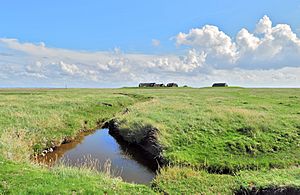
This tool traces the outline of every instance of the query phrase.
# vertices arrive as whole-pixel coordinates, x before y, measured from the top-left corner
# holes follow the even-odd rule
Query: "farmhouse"
[[[139,87],[164,87],[167,86],[161,83],[141,83],[140,82]],[[169,83],[168,82],[167,87],[178,87],[178,84],[174,83]]]
[[[168,82],[167,87],[178,87],[178,84],[174,83],[169,83]]]
[[[154,87],[155,83],[141,83],[140,82],[139,87]]]
[[[215,83],[211,86],[214,87],[228,87],[228,84],[226,83]]]
[[[154,87],[165,87],[165,85],[163,84],[154,84]]]

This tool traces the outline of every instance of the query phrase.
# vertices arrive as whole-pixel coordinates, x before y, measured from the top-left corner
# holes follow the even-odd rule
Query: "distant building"
[[[211,86],[214,87],[228,87],[228,84],[226,83],[215,83]]]
[[[141,83],[140,82],[139,87],[154,87],[155,83]]]
[[[165,87],[165,85],[161,83],[141,83],[140,82],[139,87]],[[169,83],[168,82],[167,87],[178,87],[178,84],[174,83]]]
[[[167,87],[178,87],[178,84],[174,83],[169,83],[168,82]]]
[[[165,85],[163,84],[154,84],[154,87],[165,87]]]

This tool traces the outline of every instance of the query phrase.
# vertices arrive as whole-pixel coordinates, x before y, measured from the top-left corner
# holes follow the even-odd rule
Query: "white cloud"
[[[176,38],[176,42],[178,46],[183,45],[191,46],[196,49],[204,52],[207,56],[208,63],[218,66],[220,61],[224,63],[234,63],[236,59],[236,48],[235,43],[233,43],[230,37],[223,32],[219,30],[219,28],[215,26],[210,25],[206,25],[200,29],[191,29],[188,34],[183,33],[179,33]]]
[[[250,33],[248,30],[244,28],[240,30],[234,40],[233,40],[227,35],[215,26],[207,25],[202,28],[192,29],[187,33],[178,33],[176,40],[177,45],[185,45],[203,52],[206,56],[206,63],[216,68],[232,68],[237,67],[249,69],[255,69],[259,68],[262,69],[279,68],[287,66],[291,66],[298,67],[300,64],[300,40],[292,30],[288,24],[278,24],[272,28],[272,23],[269,17],[265,16],[258,22],[254,33]]]
[[[66,83],[71,83],[75,87],[95,87],[116,86],[135,85],[139,82],[153,81],[158,82],[168,82],[173,81],[194,86],[205,86],[217,81],[229,82],[230,84],[252,86],[263,86],[272,85],[283,86],[300,85],[300,41],[288,24],[278,24],[274,26],[268,17],[264,16],[258,23],[253,33],[244,28],[239,31],[236,36],[232,38],[215,26],[207,25],[201,28],[192,29],[187,33],[179,33],[176,37],[176,43],[179,47],[183,45],[185,53],[181,55],[176,54],[160,55],[136,54],[122,53],[121,49],[116,49],[112,52],[94,52],[78,51],[48,47],[43,43],[23,43],[15,39],[0,39],[0,78],[2,86],[32,86],[39,85],[48,86],[57,85],[62,86]],[[153,45],[159,45],[159,40],[152,40]]]
[[[272,22],[269,17],[265,15],[266,16],[262,16],[264,17],[258,21],[260,22],[257,23],[255,32],[259,34],[261,33],[262,34],[269,34],[272,30]]]
[[[68,74],[73,75],[78,74],[82,74],[81,70],[74,64],[68,64],[62,61],[60,61],[59,64],[62,70],[63,71]]]
[[[160,46],[160,40],[154,39],[152,39],[152,46],[156,47]]]
[[[211,81],[221,79],[221,81],[226,81],[232,84],[247,86],[298,86],[299,88],[300,78],[298,75],[300,75],[300,67],[286,67],[278,69],[260,70],[246,70],[238,68],[231,70],[214,70],[211,75],[212,77]]]
[[[175,56],[171,56],[155,57],[152,61],[148,62],[148,66],[149,68],[158,69],[162,71],[174,72],[181,73],[181,74],[194,72],[198,71],[205,66],[205,60],[206,56],[203,52],[199,52],[194,49],[190,49],[192,50],[189,50],[186,56],[180,56],[182,57]]]
[[[43,66],[41,62],[39,61],[37,61],[33,64],[31,64],[25,67],[27,72],[32,73],[38,73],[42,71],[42,66]]]
[[[240,30],[236,37],[236,42],[238,49],[239,52],[244,54],[248,52],[252,52],[257,49],[258,46],[260,45],[261,41],[256,37],[248,31],[249,30],[242,28],[244,29]]]

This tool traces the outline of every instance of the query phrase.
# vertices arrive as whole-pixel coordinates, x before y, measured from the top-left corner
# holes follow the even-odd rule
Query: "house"
[[[141,83],[140,82],[139,87],[154,87],[155,83]]]
[[[214,87],[228,87],[228,84],[226,83],[215,83],[211,86]]]
[[[165,85],[163,84],[154,84],[154,87],[165,87]]]
[[[161,83],[141,83],[140,82],[139,87],[165,87],[165,85]],[[178,87],[178,84],[174,83],[169,83],[168,82],[167,87]]]
[[[169,83],[168,82],[167,87],[178,87],[178,84],[174,83]]]

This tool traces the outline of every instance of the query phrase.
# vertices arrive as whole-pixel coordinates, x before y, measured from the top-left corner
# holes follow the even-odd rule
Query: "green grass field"
[[[198,167],[203,167],[214,172],[233,172],[245,169],[274,168],[281,168],[299,164],[300,160],[300,90],[296,89],[257,89],[223,88],[187,89],[146,90],[139,90],[138,92],[146,96],[154,97],[152,100],[137,104],[131,107],[129,114],[120,116],[119,119],[122,123],[123,129],[125,137],[129,130],[132,136],[142,130],[143,125],[148,124],[158,128],[160,133],[159,140],[165,148],[164,155],[168,160],[175,164],[192,165]],[[134,90],[128,92],[134,93]]]
[[[149,88],[144,89],[130,88],[117,89],[0,89],[0,193],[64,193],[69,194],[74,192],[85,193],[147,193],[192,194],[196,193],[215,194],[231,194],[241,189],[278,187],[285,188],[289,187],[300,188],[300,89],[255,89],[233,88],[204,88],[200,89],[186,88],[163,88],[159,89]],[[62,167],[48,169],[32,164],[30,157],[53,145],[58,145],[66,140],[72,140],[79,132],[93,129],[113,118],[117,119],[121,125],[120,132],[127,141],[135,142],[141,139],[145,133],[143,127],[149,125],[158,129],[158,141],[163,147],[163,155],[168,161],[170,165],[161,170],[151,187],[126,183],[101,173],[95,173],[86,169]],[[128,112],[124,114],[125,108]]]

